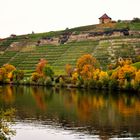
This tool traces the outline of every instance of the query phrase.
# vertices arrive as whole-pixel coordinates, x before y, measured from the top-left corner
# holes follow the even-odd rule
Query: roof
[[[111,19],[107,14],[103,14],[105,15],[103,15],[98,19]]]

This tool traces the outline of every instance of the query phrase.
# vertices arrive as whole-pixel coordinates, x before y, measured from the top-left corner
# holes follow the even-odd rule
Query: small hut
[[[101,24],[110,23],[112,19],[106,14],[102,15],[99,19],[99,23]]]

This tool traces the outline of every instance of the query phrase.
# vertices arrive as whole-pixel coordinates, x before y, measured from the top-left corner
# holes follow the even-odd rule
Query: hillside
[[[136,23],[113,23],[93,25],[86,26],[69,29],[62,31],[51,32],[35,34],[31,34],[18,36],[13,35],[8,38],[0,40],[0,66],[6,63],[14,64],[18,69],[29,70],[34,70],[36,65],[40,58],[46,58],[51,66],[53,67],[56,73],[64,73],[65,65],[68,64],[75,66],[76,61],[81,55],[89,53],[96,57],[100,61],[102,69],[106,69],[108,64],[113,63],[120,57],[127,58],[133,58],[133,61],[137,61],[140,54],[140,22]]]

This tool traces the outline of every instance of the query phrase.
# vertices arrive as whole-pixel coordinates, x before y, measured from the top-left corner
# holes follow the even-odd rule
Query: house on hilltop
[[[113,20],[106,14],[102,15],[99,19],[99,23],[102,24],[109,23]]]

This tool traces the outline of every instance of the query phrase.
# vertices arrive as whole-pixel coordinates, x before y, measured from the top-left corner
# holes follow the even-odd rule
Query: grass
[[[121,28],[125,28],[129,27],[130,30],[140,30],[140,23],[125,23],[121,22],[123,23],[118,23],[116,24],[116,28],[121,29]]]
[[[24,70],[25,75],[23,76],[28,77],[30,77],[31,76],[34,71],[35,73],[35,70]]]
[[[137,67],[135,68],[140,69],[140,62],[135,62],[137,63],[132,64],[132,66]]]

